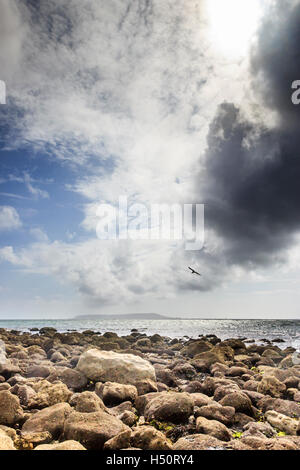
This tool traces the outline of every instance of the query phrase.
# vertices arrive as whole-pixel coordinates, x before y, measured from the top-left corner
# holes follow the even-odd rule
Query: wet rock
[[[88,449],[102,450],[105,442],[122,432],[128,430],[128,427],[123,424],[119,419],[101,410],[101,411],[90,413],[81,413],[74,410],[67,418],[64,427],[64,434],[66,439],[78,441]]]
[[[192,358],[198,354],[208,351],[212,349],[212,345],[210,342],[203,340],[196,340],[198,341],[193,341],[186,346],[182,349],[181,348],[181,353],[182,355],[186,355],[191,358]]]
[[[184,380],[192,380],[197,374],[196,370],[195,369],[192,365],[188,363],[183,363],[185,364],[179,364],[173,368],[173,374],[177,377]]]
[[[5,425],[9,425],[7,426],[13,425],[21,421],[23,417],[23,411],[20,405],[19,398],[14,395],[9,391],[0,391],[0,424]]]
[[[212,365],[216,363],[226,363],[227,361],[231,361],[234,357],[234,351],[231,347],[227,346],[222,346],[218,344],[209,351],[208,351],[195,355],[192,364],[196,369],[198,371],[205,372],[209,372]]]
[[[194,406],[193,401],[189,395],[184,393],[168,392],[160,392],[157,396],[150,400],[146,406],[144,411],[144,415],[146,420],[150,421],[154,419],[160,421],[173,422],[171,423],[179,424],[187,422],[189,417],[193,414]]]
[[[51,327],[44,327],[39,330],[39,334],[44,335],[51,338],[52,337],[57,333],[57,330],[55,328]]]
[[[231,434],[227,427],[225,425],[218,421],[214,420],[210,420],[206,418],[202,417],[198,417],[196,421],[196,429],[198,433],[203,434],[207,434],[216,438],[222,441],[230,441],[231,439]]]
[[[92,348],[81,355],[77,365],[77,370],[78,370],[91,380],[104,382],[109,381],[133,385],[137,382],[145,379],[156,380],[154,368],[149,362],[137,356],[130,354],[121,354],[110,351],[100,351]]]
[[[48,431],[54,439],[60,436],[62,432],[64,427],[64,423],[66,419],[72,411],[72,409],[68,403],[58,403],[58,404],[51,406],[40,411],[34,414],[26,421],[22,427],[22,433],[33,432],[44,432]]]
[[[132,385],[126,385],[113,382],[106,382],[103,384],[97,382],[95,390],[98,395],[103,401],[105,405],[110,406],[114,406],[126,401],[130,401],[134,402],[138,395],[136,387]]]
[[[272,426],[280,431],[284,432],[289,435],[296,435],[297,433],[297,429],[298,421],[294,419],[279,413],[271,410],[266,412],[265,417],[268,423],[270,423]]]
[[[135,346],[140,347],[144,347],[151,348],[152,344],[150,339],[148,338],[141,338],[136,341]]]

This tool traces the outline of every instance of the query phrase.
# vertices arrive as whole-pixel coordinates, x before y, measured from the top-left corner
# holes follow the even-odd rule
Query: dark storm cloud
[[[253,52],[252,61],[253,84],[262,97],[266,106],[279,114],[279,123],[277,128],[270,130],[249,122],[234,104],[226,103],[220,106],[217,114],[210,126],[204,172],[198,180],[198,187],[206,204],[206,223],[208,227],[213,228],[224,244],[224,256],[227,264],[250,265],[266,265],[281,260],[284,254],[284,250],[290,247],[296,234],[300,229],[300,139],[299,118],[300,108],[293,105],[291,101],[291,85],[294,80],[300,79],[300,4],[279,0],[259,32],[257,47]]]

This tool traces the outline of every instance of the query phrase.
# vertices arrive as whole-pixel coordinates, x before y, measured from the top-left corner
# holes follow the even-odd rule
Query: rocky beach
[[[295,349],[286,345],[280,338],[260,344],[249,338],[233,338],[222,340],[214,335],[200,336],[196,339],[174,339],[156,334],[148,336],[134,328],[129,335],[119,336],[113,332],[102,333],[91,330],[60,333],[55,328],[45,327],[28,333],[0,328],[0,450],[169,450],[300,450],[300,361]]]

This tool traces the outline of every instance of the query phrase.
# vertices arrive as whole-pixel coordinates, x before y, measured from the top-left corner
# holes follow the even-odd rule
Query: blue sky
[[[197,0],[193,2],[182,0],[100,0],[50,0],[44,1],[0,0],[0,79],[6,82],[7,100],[0,109],[0,318],[56,318],[88,313],[152,312],[200,317],[297,318],[299,265],[298,225],[280,235],[283,240],[291,233],[294,240],[275,250],[276,240],[264,231],[264,240],[255,233],[258,246],[247,244],[239,232],[230,233],[221,216],[218,221],[207,219],[204,248],[200,253],[186,252],[183,243],[139,241],[100,241],[96,235],[97,212],[100,202],[115,206],[120,196],[126,196],[135,203],[205,203],[208,197],[224,199],[232,192],[230,176],[224,194],[217,194],[223,182],[218,175],[216,149],[219,145],[225,156],[226,125],[238,133],[241,120],[248,120],[246,142],[261,134],[246,156],[250,160],[265,147],[266,139],[261,136],[263,124],[271,134],[278,130],[276,111],[267,105],[255,82],[252,57],[260,57],[271,0],[239,0]],[[204,274],[201,280],[192,278],[186,268],[192,264]],[[288,27],[289,11],[300,6],[297,0],[288,0],[285,16]],[[236,162],[244,149],[238,149],[235,141]],[[240,110],[240,118],[235,118],[234,105]],[[272,244],[274,250],[270,253],[262,248]],[[245,247],[248,254],[246,258],[239,255]],[[278,25],[274,23],[274,43]],[[226,101],[233,107],[221,108]]]

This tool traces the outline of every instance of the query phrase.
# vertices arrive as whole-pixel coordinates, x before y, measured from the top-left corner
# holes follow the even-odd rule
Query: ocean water
[[[283,339],[285,343],[277,344],[281,347],[292,346],[300,351],[300,320],[248,320],[200,319],[186,320],[182,319],[178,320],[126,320],[60,320],[0,320],[0,328],[5,328],[28,332],[32,328],[41,328],[47,326],[55,327],[59,332],[74,330],[81,332],[88,329],[104,333],[111,330],[119,335],[128,335],[133,328],[138,329],[141,333],[145,333],[151,335],[155,333],[172,338],[182,338],[186,336],[192,338],[196,338],[200,335],[215,334],[223,340],[229,338],[244,338],[253,339],[260,343],[262,339],[267,339],[271,340],[277,338]]]

